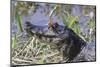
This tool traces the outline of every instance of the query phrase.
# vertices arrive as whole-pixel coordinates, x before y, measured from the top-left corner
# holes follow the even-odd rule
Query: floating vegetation
[[[39,64],[52,63],[56,63],[62,60],[62,57],[60,53],[59,54],[59,50],[58,52],[57,49],[52,48],[51,50],[50,45],[49,45],[44,42],[45,43],[38,42],[40,41],[36,38],[32,37],[29,38],[28,37],[24,38],[24,40],[21,40],[20,44],[18,41],[17,43],[18,47],[15,48],[13,53],[13,50],[12,53],[12,58],[13,62],[12,63],[16,65],[21,63],[22,64],[26,64],[24,63],[29,64]],[[25,42],[24,43],[24,44],[21,43]],[[17,39],[19,39],[18,37]],[[53,59],[50,59],[51,58]],[[60,59],[57,59],[58,58]]]

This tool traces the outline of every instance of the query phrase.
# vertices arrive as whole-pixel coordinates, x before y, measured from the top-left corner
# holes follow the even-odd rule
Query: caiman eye
[[[54,27],[57,28],[58,27],[58,23],[56,23],[58,22],[54,23]]]

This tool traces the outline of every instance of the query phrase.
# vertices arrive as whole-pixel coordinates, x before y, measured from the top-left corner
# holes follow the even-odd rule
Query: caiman
[[[61,53],[61,55],[62,53],[65,60],[66,58],[66,62],[69,61],[67,62],[71,62],[81,51],[86,45],[86,42],[80,37],[71,29],[70,28],[66,28],[66,26],[63,26],[57,23],[54,23],[52,27],[50,28],[48,28],[48,25],[41,26],[35,25],[31,23],[28,21],[26,21],[25,24],[25,29],[26,31],[29,35],[37,37],[41,42],[48,42],[50,44],[51,42],[51,46],[53,44],[57,46],[57,48]]]

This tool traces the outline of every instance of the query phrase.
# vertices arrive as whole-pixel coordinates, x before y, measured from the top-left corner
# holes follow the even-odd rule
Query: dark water
[[[37,9],[35,13],[34,12],[33,14],[31,10],[29,10],[29,15],[27,16],[22,16],[23,27],[24,27],[24,23],[27,21],[29,21],[34,24],[37,25],[41,25],[39,26],[46,25],[47,25],[49,18],[48,16],[45,16],[44,9],[47,8],[44,4],[41,4],[42,7]],[[79,61],[83,61],[81,60],[86,61],[94,61],[95,59],[95,47],[96,43],[95,45],[95,39],[91,39],[93,40],[89,42],[87,42],[87,45],[78,56],[78,58],[77,56],[74,60],[74,62]],[[83,16],[82,13],[82,6],[74,5],[72,5],[72,11],[71,12],[72,16],[79,16],[80,17],[79,24],[81,28],[82,32],[87,33],[88,33],[86,25],[86,21],[90,18],[87,16]],[[61,19],[58,19],[57,16],[56,16],[51,17],[53,18],[53,22],[57,22],[61,25],[64,25]],[[17,27],[15,23],[12,23],[12,33],[17,32]],[[11,22],[16,22],[14,18],[13,17],[13,21]]]

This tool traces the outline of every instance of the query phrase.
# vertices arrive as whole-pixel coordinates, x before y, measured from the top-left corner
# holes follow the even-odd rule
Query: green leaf
[[[12,48],[16,48],[16,33],[13,38],[12,36]]]
[[[56,10],[58,6],[59,5],[55,5],[53,9],[51,10],[49,14],[49,18],[51,18],[53,14]]]
[[[84,36],[83,38],[83,36],[79,34],[79,38],[80,36],[85,42],[86,40]]]
[[[68,25],[67,24],[66,20],[63,15],[62,18],[64,25]]]
[[[81,30],[79,25],[76,23],[74,25],[74,29],[77,31],[74,31],[78,34],[80,34]]]
[[[42,59],[38,61],[37,64],[44,64],[44,60]]]
[[[90,21],[90,25],[89,23],[91,29],[93,27],[93,23],[91,19]]]
[[[80,28],[77,24],[77,34],[80,34]]]
[[[69,28],[75,23],[76,19],[80,18],[77,16],[72,19],[71,20],[71,21],[68,25],[67,27]]]
[[[17,9],[16,11],[16,15],[15,16],[17,23],[18,30],[19,32],[23,32],[22,25],[21,16],[19,15]]]

